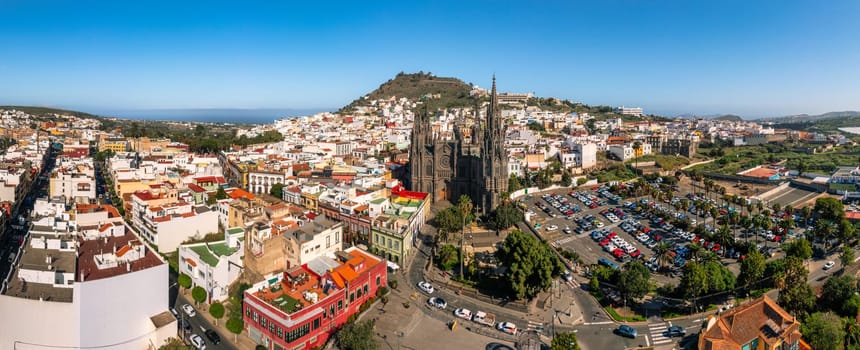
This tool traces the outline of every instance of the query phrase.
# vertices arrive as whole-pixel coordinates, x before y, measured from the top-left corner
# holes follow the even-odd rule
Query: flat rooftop
[[[29,283],[18,277],[18,271],[16,270],[15,274],[11,277],[5,294],[9,296],[37,300],[41,299],[46,301],[63,302],[73,302],[73,288],[55,288],[53,285],[37,283]]]
[[[221,256],[229,256],[235,253],[238,249],[229,247],[225,242],[215,243],[203,244],[191,247],[189,248],[195,253],[207,264],[214,267],[218,264],[219,258]]]
[[[114,247],[122,248],[126,246],[131,242],[134,244],[142,244],[137,237],[130,233],[120,236],[111,236],[106,239],[102,238],[91,240],[79,240],[79,245],[78,273],[75,274],[76,281],[81,282],[81,275],[83,272],[84,281],[88,281],[112,277],[132,272],[143,270],[163,264],[163,263],[149,248],[145,246],[145,255],[137,260],[130,261],[130,267],[128,271],[125,263],[119,264],[115,267],[99,269],[94,258],[97,255],[104,253],[113,252]]]

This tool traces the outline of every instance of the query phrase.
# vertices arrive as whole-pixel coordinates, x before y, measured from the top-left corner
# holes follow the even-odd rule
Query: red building
[[[308,349],[322,346],[347,320],[350,316],[358,312],[360,305],[376,294],[377,289],[387,284],[386,263],[381,259],[354,247],[337,253],[337,260],[323,256],[257,283],[245,292],[244,307],[244,322],[251,338],[269,349]]]

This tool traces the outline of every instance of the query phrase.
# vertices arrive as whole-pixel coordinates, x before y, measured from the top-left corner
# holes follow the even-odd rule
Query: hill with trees
[[[429,72],[425,73],[423,71],[416,73],[399,73],[393,78],[380,85],[377,89],[353,101],[337,112],[348,112],[359,106],[368,106],[371,100],[386,99],[394,96],[398,98],[404,97],[411,100],[424,100],[430,109],[474,106],[476,100],[469,95],[473,84],[468,84],[456,78],[448,77],[438,77]]]

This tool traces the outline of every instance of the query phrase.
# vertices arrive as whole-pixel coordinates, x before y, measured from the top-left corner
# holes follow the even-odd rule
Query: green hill
[[[475,100],[470,96],[471,86],[456,78],[444,77],[437,77],[429,73],[405,73],[401,72],[393,78],[382,84],[378,88],[364,96],[360,97],[338,111],[339,112],[348,112],[359,106],[368,106],[371,100],[386,99],[395,96],[399,98],[403,97],[413,100],[423,99],[430,109],[474,106]]]
[[[75,116],[81,118],[91,118],[96,119],[101,117],[92,114],[76,111],[45,107],[23,106],[0,106],[0,109],[11,110],[16,110],[24,112],[37,117],[46,118],[53,117],[54,114]]]

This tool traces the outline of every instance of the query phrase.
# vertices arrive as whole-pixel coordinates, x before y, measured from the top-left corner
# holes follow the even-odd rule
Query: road
[[[36,198],[48,197],[47,187],[50,175],[53,170],[55,165],[56,151],[51,147],[38,177],[33,182],[30,189],[26,192],[24,201],[18,206],[17,211],[12,213],[10,220],[17,220],[18,215],[32,211]],[[19,238],[25,237],[28,229],[25,224],[24,229],[17,230],[12,227],[11,222],[5,226],[0,245],[0,279],[5,279],[11,267],[8,259],[11,252],[18,250],[19,244]],[[27,218],[29,225],[29,218]]]
[[[171,272],[169,277],[170,285],[169,298],[170,304],[180,317],[189,321],[192,329],[192,333],[201,336],[206,344],[206,349],[219,350],[238,350],[238,348],[232,344],[233,334],[225,334],[221,331],[213,326],[201,313],[209,311],[200,310],[195,307],[196,315],[190,318],[182,311],[181,306],[187,304],[194,305],[193,300],[188,299],[179,293],[175,275]],[[218,345],[213,344],[203,333],[208,329],[215,329],[219,334],[221,341]],[[182,336],[182,331],[180,328],[180,336]]]

